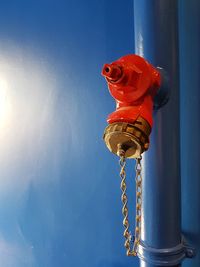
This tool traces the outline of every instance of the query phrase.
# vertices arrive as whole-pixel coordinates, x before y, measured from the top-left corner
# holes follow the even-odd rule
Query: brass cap
[[[103,138],[109,150],[113,153],[119,156],[123,153],[126,158],[138,158],[144,151],[148,149],[149,145],[149,136],[151,132],[151,128],[147,121],[141,117],[139,117],[134,123],[118,122],[110,124],[105,129]]]

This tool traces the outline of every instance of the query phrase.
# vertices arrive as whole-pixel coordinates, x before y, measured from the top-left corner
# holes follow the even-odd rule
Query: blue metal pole
[[[180,95],[181,100],[180,105],[181,117],[180,115],[181,135],[181,158],[182,198],[182,229],[185,236],[189,242],[199,250],[200,250],[200,166],[199,162],[200,154],[200,140],[199,136],[200,132],[200,82],[200,34],[200,0],[192,0],[190,1],[184,0],[179,2],[179,23],[180,31],[179,29],[180,47],[180,84],[181,88]],[[194,260],[184,262],[184,267],[200,267],[200,254],[199,252]]]
[[[142,237],[143,247],[140,248],[140,266],[144,267],[165,266],[180,266],[180,263],[184,256],[181,251],[181,226],[180,187],[180,171],[179,134],[179,85],[178,62],[178,36],[177,31],[178,22],[177,13],[178,9],[176,0],[135,0],[134,5],[135,35],[135,52],[145,58],[155,66],[160,66],[167,72],[170,80],[170,100],[166,105],[155,113],[153,131],[150,139],[151,143],[149,151],[145,153],[144,158],[143,204],[142,221]]]

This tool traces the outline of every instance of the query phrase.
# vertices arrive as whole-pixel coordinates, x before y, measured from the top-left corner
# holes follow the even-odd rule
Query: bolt
[[[193,258],[196,254],[196,253],[195,249],[188,247],[186,247],[186,257],[189,258]]]

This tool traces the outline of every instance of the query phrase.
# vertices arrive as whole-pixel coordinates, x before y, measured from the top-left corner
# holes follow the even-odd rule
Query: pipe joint
[[[189,246],[185,243],[184,239],[182,239],[181,243],[174,247],[162,249],[153,248],[145,245],[145,244],[141,242],[138,249],[138,257],[142,260],[150,264],[157,266],[176,266],[180,264],[185,258],[193,258],[196,254],[196,253],[195,249]]]

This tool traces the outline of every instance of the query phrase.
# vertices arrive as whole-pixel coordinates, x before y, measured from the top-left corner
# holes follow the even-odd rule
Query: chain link
[[[128,204],[128,198],[126,192],[127,187],[126,184],[126,173],[125,169],[126,165],[126,160],[125,156],[121,153],[119,163],[121,168],[120,173],[121,181],[121,185],[120,187],[122,192],[121,199],[123,205],[122,209],[122,213],[124,217],[123,221],[123,225],[125,229],[124,232],[125,243],[124,244],[126,251],[127,256],[137,256],[138,247],[140,242],[141,236],[141,218],[142,196],[142,170],[141,161],[142,157],[140,155],[140,157],[136,159],[136,164],[135,168],[136,174],[135,180],[136,184],[136,205],[135,226],[135,234],[134,238],[133,238],[129,229],[128,207],[127,202]],[[133,245],[130,244],[133,242]]]

